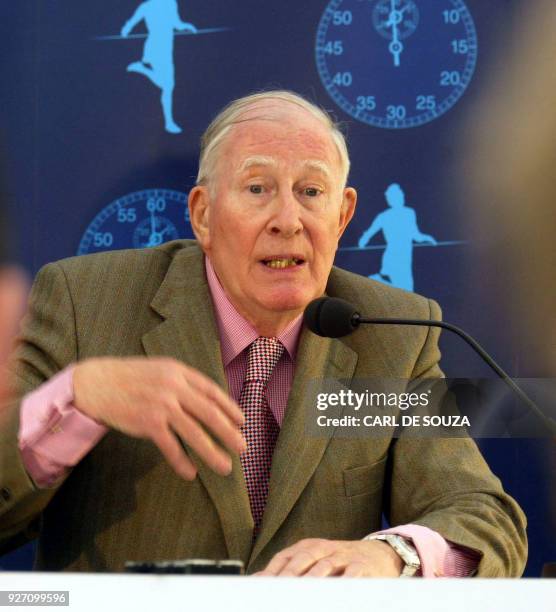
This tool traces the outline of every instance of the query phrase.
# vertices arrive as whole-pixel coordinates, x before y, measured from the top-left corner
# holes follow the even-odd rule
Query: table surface
[[[430,580],[408,579],[312,579],[194,576],[175,576],[73,573],[4,572],[0,576],[0,591],[59,590],[69,591],[69,607],[57,608],[99,612],[123,610],[158,612],[174,610],[224,610],[228,612],[246,612],[253,610],[260,612],[332,611],[337,612],[370,610],[384,612],[395,611],[426,612],[493,612],[498,610],[506,612],[556,612],[556,580],[544,579],[460,579]],[[25,606],[16,609],[38,609]]]

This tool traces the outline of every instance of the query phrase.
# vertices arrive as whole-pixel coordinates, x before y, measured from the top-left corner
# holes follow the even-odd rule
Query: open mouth
[[[270,257],[262,260],[262,263],[266,266],[272,269],[282,269],[295,267],[303,264],[305,261],[304,259],[295,257]]]

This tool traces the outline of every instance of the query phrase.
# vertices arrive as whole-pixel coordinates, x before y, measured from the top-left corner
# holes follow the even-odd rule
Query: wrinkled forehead
[[[268,101],[250,107],[241,113],[227,135],[228,150],[225,154],[233,154],[234,165],[242,166],[245,156],[260,155],[277,158],[298,155],[300,159],[321,160],[323,164],[328,164],[332,171],[341,169],[341,157],[328,126],[307,110],[292,103],[277,101]]]

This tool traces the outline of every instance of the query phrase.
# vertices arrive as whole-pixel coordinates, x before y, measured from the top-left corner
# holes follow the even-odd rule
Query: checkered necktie
[[[279,427],[265,397],[264,392],[272,372],[284,350],[284,346],[276,338],[260,337],[249,346],[247,372],[240,396],[239,403],[245,415],[245,423],[242,429],[247,445],[247,450],[240,456],[250,501],[251,510],[255,525],[254,538],[258,533],[268,494],[270,472],[273,453],[279,431]]]

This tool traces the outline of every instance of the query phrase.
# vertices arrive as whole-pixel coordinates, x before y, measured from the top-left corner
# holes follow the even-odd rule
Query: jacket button
[[[0,494],[2,498],[6,501],[8,501],[11,497],[11,492],[9,488],[5,487],[1,489],[0,490]]]

